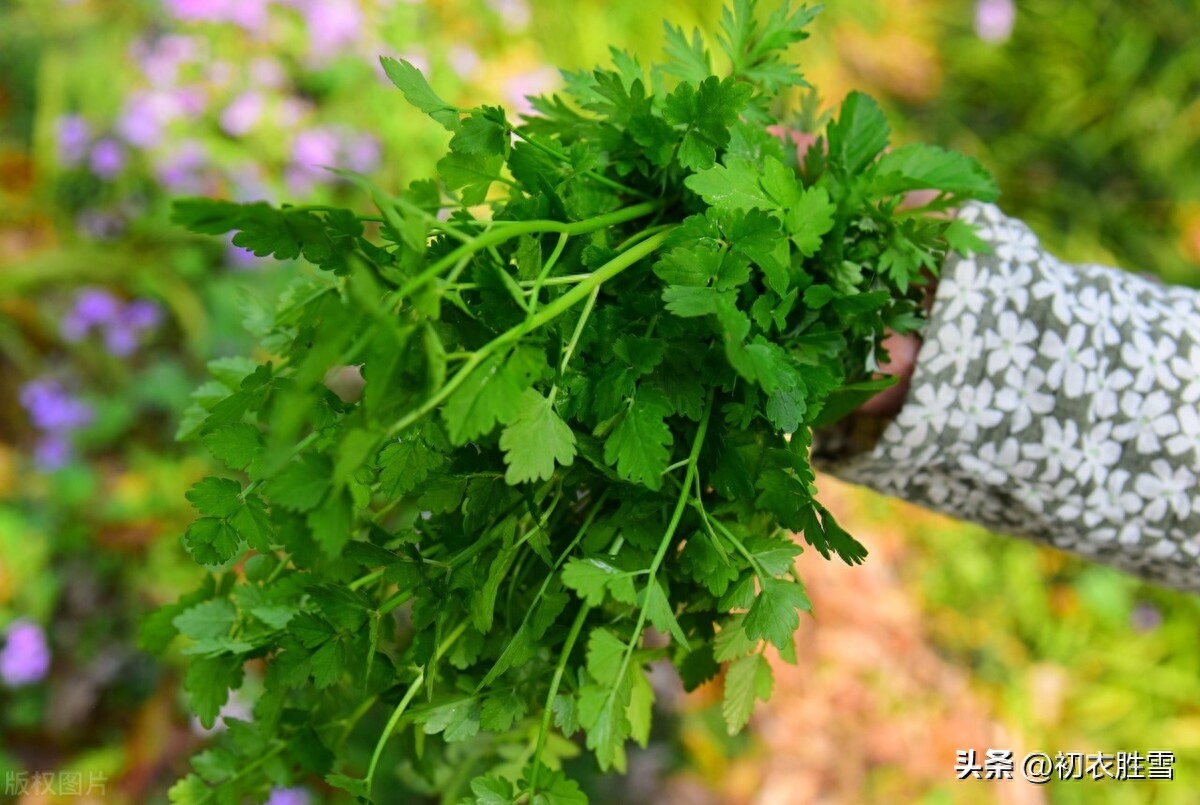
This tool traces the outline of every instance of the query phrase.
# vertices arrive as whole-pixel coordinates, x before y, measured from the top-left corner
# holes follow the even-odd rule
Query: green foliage
[[[942,204],[995,196],[985,172],[968,158],[913,146],[883,157],[889,127],[867,96],[852,94],[828,130],[829,154],[800,165],[765,129],[778,92],[803,81],[784,57],[814,13],[785,4],[764,21],[750,0],[738,0],[723,18],[719,43],[730,64],[727,75],[711,75],[704,40],[669,29],[669,62],[648,71],[620,53],[614,69],[569,75],[566,97],[536,99],[537,114],[516,127],[494,106],[462,111],[440,99],[412,64],[385,59],[383,67],[411,103],[453,134],[435,184],[420,183],[393,197],[364,183],[381,214],[370,228],[350,212],[187,199],[176,207],[176,220],[202,234],[236,231],[234,243],[284,259],[302,256],[320,270],[285,295],[263,342],[272,359],[201,399],[194,431],[216,459],[249,482],[206,477],[187,495],[200,515],[184,539],[198,563],[221,566],[253,550],[270,568],[217,588],[171,616],[195,659],[186,684],[196,713],[210,723],[250,658],[266,663],[265,689],[256,706],[256,740],[223,744],[239,774],[219,773],[207,758],[173,792],[174,801],[237,800],[285,769],[323,776],[330,784],[370,800],[401,765],[433,780],[433,767],[472,777],[470,802],[582,802],[580,789],[557,770],[570,745],[553,737],[581,730],[601,769],[624,769],[627,742],[649,739],[654,696],[644,669],[652,660],[671,659],[692,687],[728,663],[724,714],[731,732],[740,729],[772,687],[764,646],[794,658],[793,633],[809,603],[791,567],[798,547],[782,531],[797,530],[822,554],[860,563],[866,552],[817,502],[808,457],[809,431],[835,394],[870,381],[869,359],[888,322],[919,313],[918,267],[941,264],[952,224],[938,218],[894,214],[902,192],[919,187],[943,191]],[[363,394],[336,396],[321,383],[330,367],[361,365]],[[360,723],[377,729],[370,761],[339,751]],[[669,641],[645,641],[648,626]],[[404,628],[394,615],[410,606]]]

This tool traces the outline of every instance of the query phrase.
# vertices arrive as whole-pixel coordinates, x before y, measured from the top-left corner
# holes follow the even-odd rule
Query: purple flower
[[[34,426],[40,430],[56,433],[66,433],[85,426],[91,422],[93,417],[92,408],[86,403],[70,395],[58,381],[44,378],[39,378],[26,383],[21,389],[18,396],[21,404],[29,414]]]
[[[96,329],[102,332],[106,350],[118,357],[126,357],[136,350],[141,335],[147,331],[157,327],[161,320],[161,310],[157,304],[149,300],[137,300],[124,304],[110,293],[101,289],[89,288],[80,291],[72,308],[63,319],[60,330],[65,340],[77,343]]]
[[[138,344],[138,334],[136,330],[121,323],[116,323],[104,330],[104,341],[105,347],[109,353],[116,357],[127,357],[136,351]]]
[[[39,625],[28,619],[19,619],[10,623],[6,631],[4,645],[0,652],[0,677],[10,688],[39,682],[48,672],[51,658],[44,631]]]
[[[311,801],[310,795],[307,789],[300,787],[282,788],[276,787],[271,790],[270,796],[263,805],[308,805]]]
[[[263,57],[255,59],[251,62],[249,70],[252,82],[260,87],[268,89],[279,89],[286,83],[286,74],[279,62],[273,59]]]
[[[180,20],[196,22],[231,22],[250,30],[260,30],[267,22],[267,0],[165,0],[168,11]]]
[[[311,168],[336,165],[340,144],[340,140],[335,132],[327,128],[314,128],[297,134],[293,142],[292,155],[292,161],[299,166]]]
[[[559,79],[559,73],[551,68],[544,67],[513,76],[502,86],[510,107],[516,116],[526,116],[533,112],[533,107],[526,98],[544,93],[553,88]]]
[[[259,92],[251,90],[238,95],[222,112],[220,116],[220,124],[223,130],[232,136],[239,137],[243,136],[253,129],[261,117],[264,109],[264,98]]]
[[[93,145],[90,156],[90,166],[93,173],[104,179],[113,179],[121,172],[125,164],[125,152],[123,146],[117,141],[111,138],[105,138],[98,141]]]
[[[1016,11],[1014,0],[977,0],[975,8],[975,29],[978,36],[987,43],[1000,43],[1006,41],[1010,36],[1015,25]]]
[[[182,140],[168,153],[157,156],[155,160],[155,172],[160,183],[165,187],[178,193],[203,194],[207,192],[204,171],[208,163],[208,156],[202,144],[198,140]]]
[[[34,462],[41,470],[49,472],[60,469],[68,463],[72,456],[73,452],[69,439],[59,434],[50,433],[42,435],[35,444],[33,455]]]
[[[378,168],[381,158],[381,149],[379,141],[370,134],[362,134],[353,138],[347,145],[345,150],[346,166],[349,170],[365,174],[370,173]]]
[[[123,314],[125,324],[138,332],[143,332],[154,329],[160,324],[162,316],[160,306],[151,300],[143,299],[136,299],[126,305]]]
[[[117,298],[107,291],[95,288],[83,288],[78,293],[73,306],[63,319],[60,326],[60,331],[64,339],[70,342],[80,342],[94,328],[112,321],[118,314],[121,304]]]
[[[157,144],[162,138],[164,129],[173,121],[187,114],[195,114],[196,98],[164,90],[137,93],[127,98],[117,123],[117,130],[124,140],[136,147],[147,148]]]
[[[363,27],[362,14],[355,0],[320,0],[320,2],[311,2],[304,5],[303,12],[308,30],[311,50],[318,59],[325,58],[354,43]]]
[[[173,87],[177,83],[179,69],[185,64],[198,60],[200,53],[199,44],[195,38],[178,34],[164,35],[153,42],[138,39],[132,47],[132,56],[138,62],[144,75],[156,86],[167,88]]]
[[[85,119],[79,115],[65,115],[57,120],[57,139],[59,160],[65,165],[74,166],[80,163],[86,154],[91,135],[90,128]]]

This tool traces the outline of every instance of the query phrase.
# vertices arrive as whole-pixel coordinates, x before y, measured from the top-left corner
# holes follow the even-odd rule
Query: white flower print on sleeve
[[[1200,291],[1163,285],[1114,268],[1067,264],[1046,253],[1028,227],[991,205],[970,204],[958,213],[961,220],[974,224],[992,252],[947,260],[905,404],[871,452],[841,461],[828,469],[839,477],[1009,533],[1020,535],[1104,562],[1160,584],[1200,592],[1200,330]]]

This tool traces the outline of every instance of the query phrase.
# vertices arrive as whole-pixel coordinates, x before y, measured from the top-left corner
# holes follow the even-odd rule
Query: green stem
[[[369,765],[366,779],[367,795],[370,800],[371,789],[376,769],[384,748],[408,706],[422,685],[425,675],[425,668],[422,667],[394,711],[378,741]],[[457,641],[468,625],[465,620],[451,633],[435,653],[434,663]]]
[[[452,251],[403,285],[394,295],[398,303],[409,297],[415,291],[462,258],[524,234],[556,232],[568,235],[586,234],[624,223],[651,214],[663,206],[662,201],[645,202],[586,220],[569,223],[549,220],[514,221],[502,226],[496,226]]]
[[[505,332],[474,353],[439,391],[426,400],[420,407],[393,423],[386,432],[386,438],[391,438],[406,429],[443,403],[465,380],[475,368],[497,351],[515,342],[525,335],[545,325],[588,296],[601,285],[619,274],[644,257],[654,252],[667,236],[668,232],[660,232],[617,256],[596,270],[586,281],[582,282],[543,308],[535,315]]]
[[[382,577],[385,572],[385,568],[380,568],[351,582],[347,586],[349,590],[357,590],[366,585]]]
[[[587,279],[591,273],[567,275],[555,277],[547,277],[541,283],[541,287],[571,284],[576,284]],[[453,291],[478,290],[484,287],[476,283],[446,283],[441,286],[444,290]],[[533,288],[537,284],[537,280],[521,280],[514,283],[523,288]]]
[[[553,710],[553,703],[562,680],[568,660],[591,608],[585,603],[580,608],[568,634],[553,676],[546,700],[541,724],[533,757],[530,778],[530,802],[536,801],[538,789],[538,780],[541,764],[540,760],[549,731]]]
[[[697,464],[713,408],[715,394],[710,392],[705,409],[689,454],[687,471],[680,496],[666,531],[649,568],[648,588],[656,583],[656,575],[663,561],[686,508],[690,494],[690,488],[697,473]],[[624,679],[634,649],[640,638],[648,615],[649,595],[647,591],[646,602],[640,609],[632,638],[626,648],[616,680]]]
[[[617,182],[594,171],[589,170],[582,173],[588,177],[618,192],[645,198],[650,198],[647,194]],[[554,151],[543,144],[532,139],[515,127],[510,126],[508,131],[536,149],[565,163],[570,165],[570,157],[562,152]]]
[[[533,316],[539,303],[540,292],[545,281],[562,253],[569,238],[568,234],[562,233],[559,237],[557,244],[551,255],[546,261],[534,282],[530,296],[529,316]]]

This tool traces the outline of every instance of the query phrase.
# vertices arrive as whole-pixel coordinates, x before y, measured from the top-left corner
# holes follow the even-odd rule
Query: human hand
[[[861,405],[854,413],[877,418],[892,418],[898,413],[908,393],[921,343],[919,337],[913,333],[900,334],[888,329],[881,344],[882,350],[887,353],[888,359],[880,363],[878,368],[882,374],[896,377],[898,381],[894,385],[876,394]],[[790,140],[796,147],[797,160],[802,172],[806,153],[818,139],[818,135],[786,129],[780,126],[771,126],[766,130],[786,143]],[[902,209],[921,207],[933,201],[939,195],[935,190],[917,190],[907,194],[898,206]],[[935,286],[933,275],[926,274],[926,296],[924,305],[927,315],[932,304]],[[948,215],[953,216],[954,212],[949,210]]]

